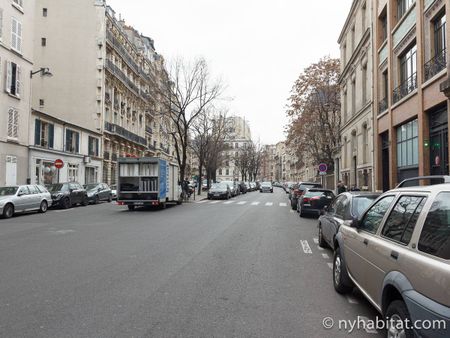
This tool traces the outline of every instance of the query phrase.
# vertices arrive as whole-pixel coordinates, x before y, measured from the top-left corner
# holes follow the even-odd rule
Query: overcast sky
[[[162,0],[156,1],[134,0],[108,0],[108,4],[129,23],[145,35],[154,38],[156,50],[168,60],[180,56],[187,59],[193,59],[200,56],[206,59],[213,73],[224,80],[227,86],[226,96],[234,98],[229,104],[231,113],[242,116],[249,120],[253,138],[266,144],[275,143],[284,139],[284,127],[287,123],[285,108],[292,84],[304,68],[326,55],[339,56],[337,40],[348,13],[352,0],[188,0]]]

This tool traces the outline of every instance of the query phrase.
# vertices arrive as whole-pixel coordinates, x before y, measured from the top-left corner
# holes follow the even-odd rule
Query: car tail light
[[[310,199],[311,200],[320,200],[320,196],[315,196]]]
[[[311,198],[305,197],[303,199],[304,204],[305,203],[309,203],[310,199]]]

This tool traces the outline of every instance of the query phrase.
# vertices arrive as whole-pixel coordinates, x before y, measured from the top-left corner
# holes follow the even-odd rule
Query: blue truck
[[[118,205],[126,205],[130,211],[134,210],[136,206],[156,206],[162,208],[169,204],[181,204],[182,200],[181,188],[179,184],[179,168],[177,164],[155,157],[147,157],[137,158],[126,157],[118,159],[117,198]]]

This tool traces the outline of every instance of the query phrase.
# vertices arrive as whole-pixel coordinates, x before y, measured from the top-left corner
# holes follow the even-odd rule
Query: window
[[[347,91],[345,90],[343,94],[343,121],[346,122],[347,120]]]
[[[342,56],[343,64],[345,67],[346,62],[346,58],[347,50],[346,44],[344,44],[342,48]]]
[[[89,155],[92,156],[99,156],[99,140],[100,139],[89,136],[88,141],[89,139]]]
[[[39,194],[40,192],[35,186],[31,185],[28,186],[28,187],[30,194]]]
[[[12,19],[11,38],[11,48],[17,52],[22,53],[22,24],[17,19],[13,17]]]
[[[424,64],[424,76],[425,82],[441,71],[446,68],[446,17],[445,12],[441,12],[432,22],[433,36],[433,42],[431,54],[432,56],[430,60]]]
[[[30,194],[29,190],[27,186],[24,186],[20,187],[18,194],[19,195],[28,195]]]
[[[13,0],[13,3],[20,7],[21,9],[23,6],[23,0]]]
[[[362,97],[363,107],[367,102],[367,64],[364,64],[362,68]]]
[[[382,97],[385,99],[387,99],[389,91],[389,84],[388,71],[387,69],[383,72],[382,77],[382,82],[383,86],[382,91],[384,96]]]
[[[46,38],[41,38],[41,46],[44,46],[45,48],[46,44],[46,40],[47,42]]]
[[[352,114],[353,116],[356,112],[356,78],[352,80],[352,86],[351,109]]]
[[[335,216],[341,219],[346,219],[348,218],[349,210],[348,205],[349,207],[349,201],[347,197],[345,196],[340,196],[335,206]]]
[[[401,126],[397,128],[397,166],[400,168],[405,167],[418,166],[419,161],[418,154],[418,121],[414,120]]]
[[[434,256],[445,259],[450,259],[450,192],[441,192],[436,198],[429,211],[421,233],[418,245],[419,250]]]
[[[69,129],[67,129],[66,132],[66,138],[65,151],[75,153],[79,153],[79,133]]]
[[[223,174],[223,173],[222,169],[219,169],[219,175],[222,176]]]
[[[408,245],[420,214],[426,199],[424,197],[402,196],[397,202],[387,220],[382,231],[382,236],[403,244]]]
[[[43,9],[42,13],[43,17],[47,17],[48,13],[48,9],[47,8],[43,8]]]
[[[78,181],[78,164],[68,164],[68,178],[70,182],[74,182]]]
[[[386,196],[371,207],[365,215],[362,222],[361,221],[360,229],[371,233],[376,233],[383,219],[391,204],[394,199],[394,196]]]
[[[417,69],[417,57],[416,55],[417,49],[416,45],[413,45],[410,49],[405,52],[400,58],[400,82],[403,83],[407,82],[411,77],[415,76]]]
[[[47,122],[36,119],[35,122],[35,145],[48,148],[53,148],[54,146],[54,125]]]
[[[397,20],[400,21],[400,20],[406,13],[409,9],[415,2],[415,0],[397,0]]]
[[[0,41],[2,40],[3,24],[3,10],[4,9],[0,8]]]
[[[434,54],[437,55],[446,49],[446,17],[445,12],[443,12],[435,19],[433,23],[434,33]]]
[[[388,32],[387,23],[387,16],[385,11],[379,19],[380,23],[380,31],[381,43],[380,45],[384,43],[387,39]]]
[[[42,107],[46,104],[45,103],[44,99],[39,99],[39,106]]]
[[[366,4],[365,2],[362,6],[361,10],[361,14],[362,28],[363,34],[364,34],[366,27]]]
[[[226,169],[226,174],[228,177],[229,173],[229,169]]]
[[[19,113],[17,109],[13,108],[9,108],[8,113],[8,117],[7,134],[8,138],[18,139],[18,127]]]
[[[351,30],[351,51],[354,52],[356,46],[355,45],[355,26],[353,26]]]
[[[6,85],[6,89],[5,87],[6,92],[17,97],[20,97],[21,91],[21,67],[15,63],[13,62],[9,62],[8,60],[7,64]]]

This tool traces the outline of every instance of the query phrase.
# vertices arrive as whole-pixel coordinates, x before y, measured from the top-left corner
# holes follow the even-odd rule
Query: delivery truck
[[[178,165],[156,157],[148,157],[136,158],[126,157],[118,159],[117,201],[118,205],[127,205],[129,210],[133,210],[138,206],[156,206],[164,209],[167,204],[181,204],[182,200],[181,188],[179,184],[179,170]]]

